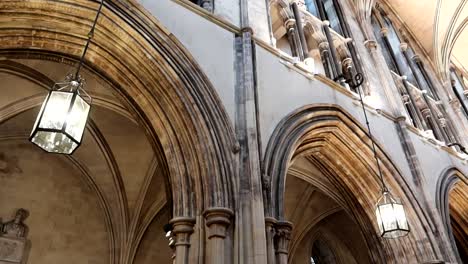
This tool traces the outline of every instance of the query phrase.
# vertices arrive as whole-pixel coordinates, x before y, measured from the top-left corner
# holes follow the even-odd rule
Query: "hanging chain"
[[[353,90],[354,88],[358,92],[362,109],[364,114],[366,124],[368,131],[369,137],[371,141],[372,151],[373,149],[374,158],[375,158],[378,170],[378,175],[381,182],[382,187],[382,191],[383,193],[387,193],[389,192],[384,180],[382,172],[375,145],[374,137],[373,137],[370,125],[368,118],[366,109],[364,104],[363,99],[362,93],[360,87],[364,81],[364,78],[362,73],[357,73],[356,75],[348,79],[346,79],[346,81]]]
[[[79,73],[84,63],[84,59],[88,49],[90,43],[94,35],[95,28],[103,6],[104,0],[101,0],[98,10],[91,29],[87,36],[87,41],[82,54],[78,65],[74,76],[74,79],[78,81],[79,79]]]

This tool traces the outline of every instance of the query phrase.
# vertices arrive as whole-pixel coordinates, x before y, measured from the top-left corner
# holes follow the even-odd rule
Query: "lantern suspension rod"
[[[382,191],[383,193],[387,193],[389,192],[384,180],[381,167],[380,164],[377,154],[375,141],[372,132],[368,118],[367,112],[364,104],[363,99],[362,93],[360,87],[364,80],[362,73],[358,73],[353,77],[351,79],[347,80],[348,84],[354,89],[356,89],[359,95],[361,105],[365,119],[366,124],[368,131],[369,137],[371,141],[371,144],[374,157],[375,158],[378,170],[378,175],[381,182],[382,187]]]
[[[84,59],[88,49],[90,43],[94,35],[95,28],[99,17],[101,13],[102,8],[104,3],[104,0],[101,0],[100,3],[97,13],[93,22],[93,24],[87,36],[87,41],[83,51],[78,65],[75,74],[75,80],[78,80],[79,76],[79,73],[84,63]]]

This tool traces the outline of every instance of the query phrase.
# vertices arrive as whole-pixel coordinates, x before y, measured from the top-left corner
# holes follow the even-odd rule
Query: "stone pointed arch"
[[[457,215],[457,219],[450,219],[452,218],[450,213],[451,207],[455,210],[461,212],[467,208],[463,206],[464,200],[457,200],[451,202],[454,204],[450,207],[450,194],[454,189],[457,183],[462,185],[456,189],[460,193],[465,194],[465,199],[468,194],[468,177],[461,172],[457,167],[449,167],[443,171],[437,182],[435,198],[437,210],[438,210],[442,220],[443,225],[450,240],[453,252],[454,252],[460,263],[462,264],[455,240],[454,230],[452,226],[453,220],[463,223],[458,223],[460,226],[467,225],[467,219],[462,219],[458,213]],[[465,241],[464,246],[468,246]]]
[[[338,188],[346,203],[346,206],[360,227],[368,248],[373,263],[384,263],[392,261],[412,263],[421,262],[438,257],[437,242],[428,228],[430,221],[424,213],[413,192],[396,166],[380,145],[377,146],[377,154],[381,164],[385,180],[394,195],[400,198],[405,205],[406,210],[412,230],[408,237],[398,240],[385,240],[378,237],[377,225],[375,221],[375,204],[380,194],[380,188],[375,161],[372,154],[370,140],[365,130],[358,121],[340,107],[335,105],[306,105],[286,117],[278,124],[269,141],[266,151],[264,163],[265,200],[267,204],[265,215],[284,221],[284,191],[287,172],[291,161],[296,155],[309,155],[316,165]]]
[[[87,68],[112,84],[133,108],[150,138],[154,150],[163,152],[168,165],[173,199],[173,215],[193,217],[207,207],[232,207],[232,186],[233,176],[231,147],[235,144],[234,133],[228,118],[212,86],[195,61],[177,40],[134,2],[106,1],[102,16],[99,20],[95,35],[85,62]],[[5,1],[0,3],[0,53],[6,57],[44,59],[60,62],[69,61],[76,62],[82,50],[85,38],[92,22],[98,3],[93,1],[79,0],[58,2],[44,1]]]

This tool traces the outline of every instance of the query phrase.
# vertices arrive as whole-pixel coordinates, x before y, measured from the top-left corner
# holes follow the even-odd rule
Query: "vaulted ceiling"
[[[450,65],[451,60],[466,73],[468,68],[468,52],[466,48],[468,45],[468,31],[466,27],[468,24],[468,0],[383,0],[406,25],[415,37],[421,44],[423,48],[433,60],[435,66],[441,75]]]
[[[0,217],[10,220],[17,208],[23,207],[31,213],[25,222],[29,228],[28,238],[33,243],[29,257],[37,263],[149,263],[155,260],[169,259],[170,253],[161,228],[170,220],[170,205],[166,205],[167,199],[164,160],[152,147],[137,117],[111,84],[88,69],[83,70],[82,74],[86,81],[86,89],[93,98],[93,104],[82,144],[72,156],[48,154],[27,141],[40,105],[52,83],[60,81],[73,70],[72,66],[46,59],[10,59],[0,61],[1,96],[0,101]]]

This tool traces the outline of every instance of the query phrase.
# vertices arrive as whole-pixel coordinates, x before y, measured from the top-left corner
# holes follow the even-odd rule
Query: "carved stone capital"
[[[442,117],[443,118],[439,118],[439,122],[441,126],[442,127],[446,127],[447,125],[447,120],[446,119]]]
[[[190,236],[194,231],[194,227],[196,220],[190,217],[176,217],[169,222],[172,226],[172,231],[175,237],[175,259],[172,261],[177,264],[188,264],[187,262],[189,253],[190,243]]]
[[[400,97],[402,97],[402,100],[404,104],[408,104],[410,103],[410,99],[408,94],[404,94]]]
[[[416,54],[416,55],[413,56],[412,59],[415,63],[420,63],[421,61],[421,60],[420,56]]]
[[[288,30],[291,28],[294,28],[296,25],[296,20],[291,18],[291,19],[286,20],[284,23],[285,28]]]
[[[230,219],[234,214],[232,210],[228,208],[218,207],[213,208],[206,209],[203,214],[205,218],[206,224],[208,228],[208,238],[210,239],[214,237],[222,238],[226,238],[226,231],[231,222]]]
[[[276,246],[276,253],[279,254],[288,254],[288,248],[291,237],[293,226],[294,225],[290,222],[286,221],[276,222],[276,233],[275,235],[277,248]]]
[[[328,52],[329,47],[329,43],[326,41],[322,42],[318,45],[320,51],[322,51],[327,50]]]
[[[278,222],[275,218],[271,217],[267,217],[269,216],[265,217],[265,225],[267,229],[271,228],[274,229]],[[273,230],[274,232],[276,231],[274,230]]]
[[[172,224],[173,230],[172,230],[176,238],[176,242],[175,246],[189,246],[190,242],[189,238],[190,236],[193,232],[194,231],[195,219],[190,217],[176,217],[176,218],[171,219],[170,224]]]
[[[367,49],[372,50],[373,50],[377,49],[378,43],[377,45],[377,41],[373,40],[367,40],[364,42],[364,46],[365,45]]]
[[[421,109],[421,112],[425,118],[431,117],[430,116],[431,112],[429,108],[423,108],[425,109]]]
[[[407,51],[408,47],[408,44],[404,42],[400,43],[400,50],[403,52]]]
[[[461,111],[461,105],[460,101],[454,98],[448,102],[450,103],[450,104],[454,110],[458,113],[462,112]]]
[[[386,37],[387,35],[388,37],[388,28],[384,27],[380,29],[382,30],[380,31],[382,35]]]
[[[346,58],[342,60],[343,69],[344,68],[346,69],[353,66],[352,65],[353,62],[351,58]]]

